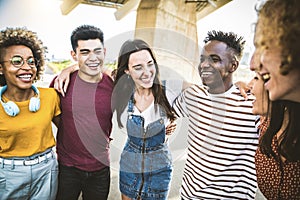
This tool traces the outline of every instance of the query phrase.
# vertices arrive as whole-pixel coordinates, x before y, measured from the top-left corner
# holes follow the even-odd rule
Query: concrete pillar
[[[197,37],[196,3],[185,3],[185,0],[142,0],[137,11],[135,38],[143,39],[148,42],[150,46],[154,49],[158,62],[160,65],[162,79],[174,79],[181,77],[190,82],[199,82],[200,79],[198,73],[197,66],[199,62],[199,50]]]

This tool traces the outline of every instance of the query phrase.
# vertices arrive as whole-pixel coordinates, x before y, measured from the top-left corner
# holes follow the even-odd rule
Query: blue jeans
[[[33,156],[26,158],[24,164],[25,165],[21,164],[21,158],[15,158],[14,161],[7,158],[5,162],[1,161],[0,166],[0,199],[3,200],[13,199],[26,200],[54,200],[56,196],[57,188],[58,166],[57,160],[53,152],[48,151],[48,155],[45,160],[33,164],[31,159]],[[11,162],[11,165],[6,163]]]
[[[97,200],[95,199],[103,200],[107,200],[110,186],[110,168],[106,167],[99,171],[89,172],[83,171],[74,167],[69,167],[59,164],[59,182],[58,187],[57,200],[77,200],[82,191],[83,200]]]
[[[164,116],[161,112],[161,118],[149,124],[144,129],[144,119],[142,116],[129,114],[133,112],[133,105],[132,100],[129,102],[128,111],[129,113],[127,121],[127,130],[128,138],[121,155],[120,162],[119,185],[121,193],[134,200],[140,199],[147,200],[166,200],[168,195],[172,173],[172,157],[169,149],[167,143],[165,143],[165,138],[166,134],[165,131]]]

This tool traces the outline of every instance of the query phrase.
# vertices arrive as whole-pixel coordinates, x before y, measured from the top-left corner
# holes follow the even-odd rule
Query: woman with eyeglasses
[[[53,148],[55,144],[51,121],[58,127],[60,111],[59,103],[59,97],[54,89],[46,88],[37,88],[33,83],[40,78],[43,71],[45,62],[44,58],[46,49],[35,33],[25,28],[7,28],[0,31],[0,86],[0,100],[1,104],[0,109],[0,199],[55,199],[57,188],[58,164]]]

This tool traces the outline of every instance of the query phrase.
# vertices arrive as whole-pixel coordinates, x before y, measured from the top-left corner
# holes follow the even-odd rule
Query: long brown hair
[[[167,99],[162,83],[160,79],[160,75],[158,65],[155,57],[151,49],[148,44],[144,41],[139,39],[135,39],[133,40],[127,40],[122,46],[119,53],[117,68],[117,73],[116,73],[114,89],[112,99],[112,107],[113,111],[116,111],[117,116],[117,120],[119,127],[123,127],[121,120],[121,115],[124,111],[135,88],[135,84],[131,77],[126,74],[124,70],[128,70],[128,65],[129,59],[131,54],[143,50],[147,50],[150,54],[153,60],[156,69],[156,73],[153,85],[151,89],[154,97],[154,104],[159,105],[163,108],[168,118],[172,121],[176,118],[172,108]]]
[[[272,141],[274,137],[278,132],[282,128],[283,120],[287,120],[288,122],[286,127],[278,140],[279,140],[279,144],[278,153],[284,157],[289,161],[296,161],[300,160],[300,125],[299,121],[300,115],[300,104],[292,101],[287,101],[281,100],[272,102],[271,110],[269,115],[270,119],[270,123],[266,131],[262,136],[259,143],[260,148],[263,153],[269,156],[277,157],[272,149]],[[286,111],[288,114],[288,119],[284,119],[285,113]]]

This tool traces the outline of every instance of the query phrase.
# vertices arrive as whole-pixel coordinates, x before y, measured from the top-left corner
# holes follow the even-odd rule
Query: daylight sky
[[[66,59],[71,59],[70,54],[71,47],[69,38],[73,29],[82,24],[91,24],[99,27],[104,31],[106,41],[112,39],[117,36],[124,33],[133,33],[135,26],[135,21],[136,13],[134,10],[118,22],[114,16],[115,9],[81,4],[65,16],[61,14],[60,7],[62,1],[58,0],[0,0],[0,29],[7,27],[24,26],[36,32],[48,48],[47,58]],[[250,46],[252,45],[253,29],[251,25],[256,22],[256,13],[254,9],[255,3],[259,0],[234,0],[213,13],[198,21],[198,37],[199,43],[202,43],[203,39],[208,31],[213,29],[217,30],[232,31],[240,35],[244,36]]]

